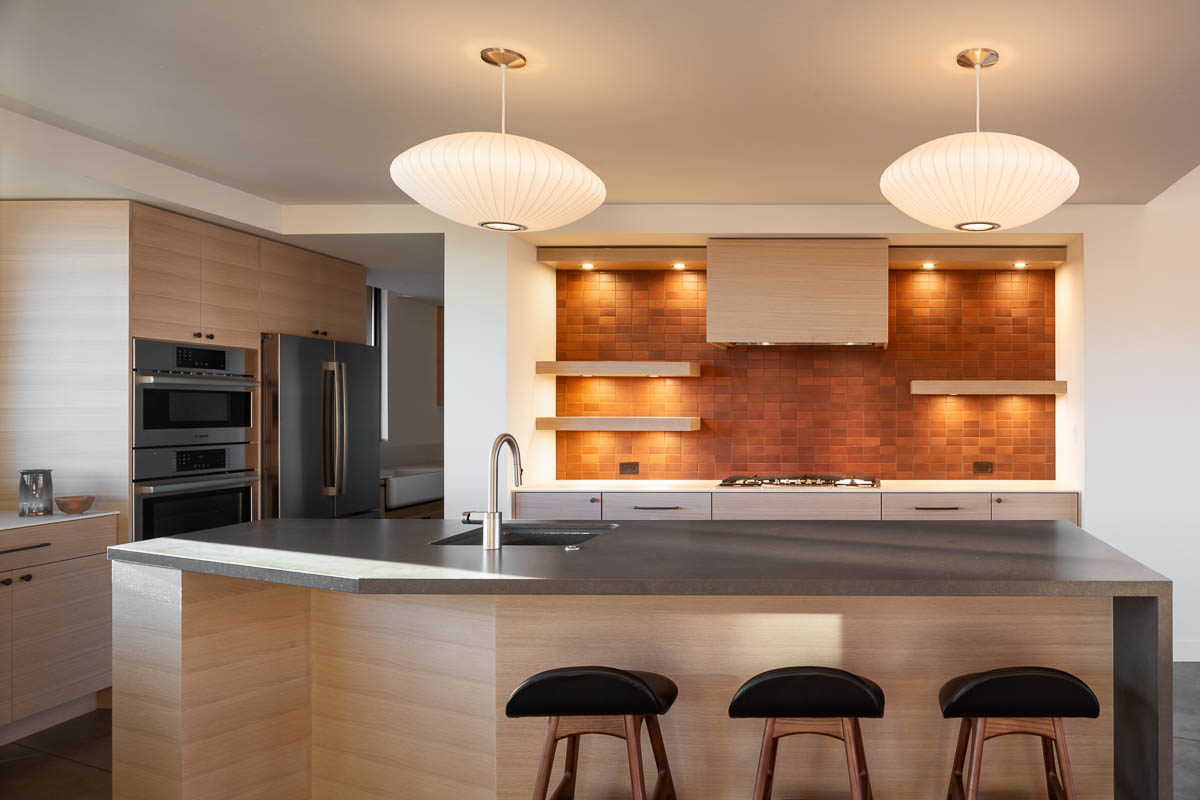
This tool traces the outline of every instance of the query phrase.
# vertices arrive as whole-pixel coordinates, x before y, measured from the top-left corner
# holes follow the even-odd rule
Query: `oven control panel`
[[[227,468],[227,451],[223,448],[216,449],[194,450],[180,450],[175,452],[175,472],[186,472],[202,470],[218,470]]]
[[[204,370],[223,371],[227,370],[227,351],[222,349],[216,349],[185,347],[176,347],[176,368],[183,370],[192,370],[199,369]]]

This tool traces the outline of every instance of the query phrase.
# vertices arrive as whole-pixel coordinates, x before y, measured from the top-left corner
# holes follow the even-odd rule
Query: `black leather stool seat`
[[[1041,718],[1066,717],[1098,718],[1100,711],[1099,701],[1088,685],[1072,674],[1056,669],[1040,667],[1011,667],[958,676],[947,682],[939,692],[939,700],[944,718],[1026,717]]]
[[[547,670],[528,678],[513,691],[506,705],[506,716],[511,717],[526,717],[659,715],[667,712],[677,697],[678,691],[676,684],[665,676],[651,672],[622,670],[603,666],[579,666]]]
[[[793,718],[852,717],[879,718],[884,716],[884,692],[872,681],[840,669],[812,666],[796,666],[771,670],[755,676],[742,685],[733,696],[729,708],[729,716],[736,718]]]

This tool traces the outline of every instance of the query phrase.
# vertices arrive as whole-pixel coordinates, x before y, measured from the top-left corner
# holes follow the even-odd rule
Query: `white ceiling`
[[[970,127],[973,111],[971,74],[952,65],[955,52],[968,46],[994,46],[1002,61],[984,74],[983,127],[1026,135],[1057,149],[1076,164],[1083,178],[1074,202],[1145,202],[1200,162],[1200,49],[1193,44],[1200,17],[1197,0],[1011,0],[1007,2],[780,0],[649,2],[642,0],[415,0],[3,0],[0,4],[0,104],[281,203],[404,202],[386,174],[392,156],[425,138],[461,130],[493,129],[497,123],[497,72],[478,61],[479,48],[499,44],[526,52],[531,66],[510,76],[509,130],[554,144],[586,162],[607,182],[610,203],[876,203],[878,175],[892,159],[924,140]]]

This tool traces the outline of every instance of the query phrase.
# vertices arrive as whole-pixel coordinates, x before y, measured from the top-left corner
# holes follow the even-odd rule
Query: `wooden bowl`
[[[96,496],[86,495],[79,496],[63,496],[55,497],[55,503],[61,511],[67,514],[81,514],[87,511],[92,505]]]

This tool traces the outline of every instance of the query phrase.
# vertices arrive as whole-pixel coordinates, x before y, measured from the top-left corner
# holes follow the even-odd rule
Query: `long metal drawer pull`
[[[924,506],[926,507],[916,506],[913,510],[922,511],[955,511],[960,510],[960,506],[940,506],[936,507]]]
[[[198,378],[166,376],[140,375],[135,379],[138,384],[171,385],[229,388],[251,388],[260,386],[260,382],[256,380],[210,378]]]
[[[47,542],[2,550],[0,550],[0,555],[36,549],[44,548],[52,546],[52,543]]]
[[[233,488],[252,485],[261,479],[257,476],[246,476],[235,479],[215,481],[198,481],[185,483],[138,486],[135,491],[138,495],[151,494],[167,494],[197,490]]]
[[[638,506],[633,506],[634,510],[679,510],[683,507],[678,505],[672,506]]]

